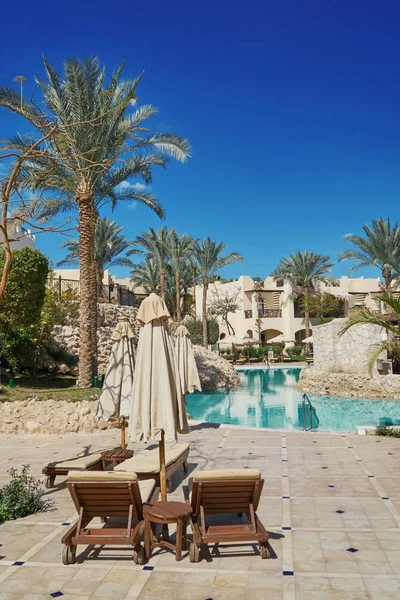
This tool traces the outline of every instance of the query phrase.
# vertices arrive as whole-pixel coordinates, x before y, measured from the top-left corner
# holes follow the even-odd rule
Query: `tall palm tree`
[[[199,280],[201,280],[203,289],[202,308],[203,338],[203,346],[207,348],[208,342],[207,313],[207,295],[209,284],[216,276],[222,268],[230,264],[244,260],[241,255],[235,252],[229,254],[225,256],[220,256],[226,247],[225,244],[216,242],[207,236],[202,242],[195,241],[193,245],[193,253],[198,265],[198,269],[197,273]]]
[[[177,234],[174,228],[170,230],[165,226],[156,231],[152,228],[148,231],[142,233],[141,235],[137,236],[133,243],[135,249],[135,253],[143,255],[147,255],[152,257],[159,270],[159,277],[161,296],[164,301],[166,297],[165,286],[166,270],[170,260],[170,254],[169,252],[171,241]]]
[[[356,247],[356,249],[343,251],[339,257],[339,261],[349,260],[348,259],[356,261],[349,271],[349,274],[360,268],[367,266],[371,267],[376,266],[381,270],[385,285],[386,292],[390,295],[392,290],[394,276],[399,269],[400,261],[400,229],[397,222],[392,226],[388,217],[386,220],[382,218],[372,220],[372,228],[364,223],[363,228],[366,237],[349,234],[345,236],[346,240],[352,242]]]
[[[178,235],[175,231],[169,238],[168,250],[170,258],[170,262],[175,278],[176,308],[176,318],[178,322],[181,320],[181,277],[193,248],[193,239],[188,234]]]
[[[333,265],[329,256],[325,256],[316,254],[311,251],[299,252],[293,254],[289,257],[282,258],[272,275],[275,281],[285,281],[291,284],[294,289],[299,288],[304,296],[304,311],[305,315],[304,324],[306,333],[306,337],[310,337],[310,317],[308,300],[310,289],[315,289],[318,282],[324,282],[330,279],[327,275]]]
[[[121,233],[124,228],[120,226],[114,221],[107,218],[101,218],[97,220],[94,240],[95,254],[96,276],[98,295],[102,294],[103,276],[104,270],[109,269],[115,266],[121,266],[133,268],[135,266],[133,262],[129,257],[132,246]],[[67,240],[62,243],[60,247],[68,249],[68,253],[65,259],[57,263],[58,267],[69,264],[79,264],[79,241],[76,239],[72,240]]]
[[[364,308],[349,316],[346,323],[340,332],[340,336],[354,326],[362,324],[370,324],[375,325],[387,331],[387,339],[380,342],[375,345],[372,350],[368,362],[368,371],[371,376],[376,360],[383,351],[390,351],[400,360],[400,345],[399,338],[400,332],[397,324],[390,320],[391,316],[378,316],[370,309]],[[394,312],[400,321],[400,300],[386,292],[376,297],[376,299],[392,309],[392,316]]]
[[[147,255],[144,260],[144,261],[135,266],[130,275],[132,280],[135,284],[144,288],[148,294],[153,293],[160,294],[160,289],[159,268],[153,256]]]
[[[80,345],[79,384],[85,387],[92,386],[93,366],[93,350],[96,346],[95,336],[96,286],[94,252],[95,227],[98,215],[95,205],[96,195],[111,199],[114,204],[120,199],[137,199],[137,190],[125,189],[123,194],[115,194],[116,187],[131,178],[141,178],[146,183],[150,183],[153,165],[165,166],[169,156],[183,162],[189,156],[189,147],[187,141],[173,134],[165,133],[151,133],[142,123],[157,112],[152,106],[135,107],[137,97],[136,88],[142,76],[124,82],[121,78],[123,64],[115,70],[108,84],[104,83],[106,74],[98,58],[89,57],[81,61],[74,57],[64,63],[63,77],[44,59],[47,80],[36,79],[37,86],[42,91],[44,111],[32,102],[25,102],[15,91],[8,88],[0,88],[0,104],[25,118],[42,133],[57,125],[56,134],[48,140],[54,160],[35,160],[24,169],[25,187],[35,191],[41,189],[53,194],[54,202],[61,195],[76,203],[79,213],[80,308]],[[15,135],[8,143],[8,147],[22,151],[28,146],[31,140]]]

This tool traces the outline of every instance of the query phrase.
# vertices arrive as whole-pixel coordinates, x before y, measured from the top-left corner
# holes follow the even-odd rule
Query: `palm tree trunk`
[[[165,272],[164,268],[161,268],[160,271],[160,282],[161,296],[163,301],[165,302]]]
[[[208,338],[207,315],[207,300],[208,282],[205,278],[203,281],[203,290],[202,309],[202,313],[203,335],[203,345],[206,349],[208,345]]]
[[[388,269],[383,271],[383,276],[385,280],[385,284],[386,292],[390,297],[392,294],[392,274],[390,269]]]
[[[93,368],[93,376],[97,375],[97,358],[98,354],[97,331],[97,327],[98,309],[97,305],[98,299],[98,291],[97,266],[95,256],[95,232],[98,215],[96,210],[92,206],[90,241],[91,266],[90,270],[91,288],[90,303],[91,301],[91,348]]]
[[[98,299],[102,297],[103,297],[103,270],[98,267],[96,269],[96,277],[97,295]]]
[[[179,323],[181,320],[181,301],[180,280],[180,275],[179,270],[177,270],[175,275],[176,289],[176,304],[177,304],[176,308],[177,322]]]
[[[92,259],[92,203],[93,199],[90,194],[83,193],[77,196],[77,201],[79,208],[79,250],[80,272],[80,305],[79,309],[80,327],[79,373],[79,387],[91,387],[93,380],[92,337],[92,315],[93,293],[91,273]]]
[[[196,291],[197,279],[197,275],[196,268],[194,268],[193,271],[193,307],[194,315],[196,318]]]
[[[305,313],[304,324],[306,333],[306,337],[307,339],[310,335],[310,318],[308,300],[308,288],[306,285],[304,288],[304,315]],[[310,344],[308,342],[306,345],[306,352],[309,352],[310,348]]]

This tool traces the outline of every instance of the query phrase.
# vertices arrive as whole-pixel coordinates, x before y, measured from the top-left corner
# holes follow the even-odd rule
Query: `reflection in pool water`
[[[226,392],[196,393],[186,396],[188,412],[192,418],[217,423],[226,423],[245,426],[287,429],[303,429],[302,394],[296,388],[301,368],[289,368],[283,369],[275,368],[270,370],[252,369],[239,371],[240,385],[234,389]],[[400,424],[400,401],[343,399],[309,394],[315,413],[319,420],[318,431],[355,431],[357,425],[383,425]],[[307,427],[310,423],[308,410],[307,412]]]

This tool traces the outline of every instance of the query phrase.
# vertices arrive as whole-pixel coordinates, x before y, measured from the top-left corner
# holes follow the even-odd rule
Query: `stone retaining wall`
[[[341,373],[327,372],[313,367],[301,370],[298,388],[300,391],[335,397],[351,397],[363,399],[400,399],[400,375],[384,375],[371,378],[364,374]]]
[[[137,319],[137,308],[108,304],[99,304],[98,329],[98,370],[100,375],[105,373],[113,343],[111,336],[114,329],[118,322],[119,317],[127,318],[138,340],[140,329],[140,325]],[[193,346],[202,386],[204,390],[211,390],[235,387],[239,382],[239,378],[233,366],[216,353],[212,353],[200,346]],[[72,355],[77,357],[79,353],[79,326],[75,321],[68,325],[55,327],[53,331],[53,338],[55,343],[64,348]],[[52,366],[60,372],[65,373],[70,370],[65,365],[57,366],[55,362]]]

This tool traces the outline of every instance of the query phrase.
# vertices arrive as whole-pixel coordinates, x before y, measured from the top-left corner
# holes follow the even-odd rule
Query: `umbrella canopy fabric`
[[[308,337],[303,339],[302,342],[303,343],[313,343],[313,337],[312,335]]]
[[[180,325],[175,332],[175,349],[177,356],[182,394],[185,394],[186,392],[193,393],[196,388],[200,392],[202,390],[197,366],[192,347],[191,341],[189,337],[189,332],[184,325]]]
[[[240,336],[229,336],[227,337],[222,339],[217,342],[219,344],[230,344],[241,345],[245,345],[245,343],[244,339],[239,337]]]
[[[122,318],[117,325],[112,335],[112,339],[115,340],[111,353],[105,376],[101,395],[98,404],[96,416],[102,418],[107,421],[114,415],[125,417],[129,416],[131,409],[132,389],[135,366],[135,361],[134,334],[127,320]]]
[[[184,394],[182,393],[177,359],[172,338],[168,328],[167,322],[170,317],[168,310],[163,301],[156,294],[152,294],[143,301],[139,309],[138,318],[143,324],[140,334],[136,357],[136,365],[132,393],[132,404],[129,422],[129,436],[132,441],[147,441],[151,439],[159,439],[161,432],[164,432],[166,441],[175,441],[178,433],[189,433],[186,415]]]

